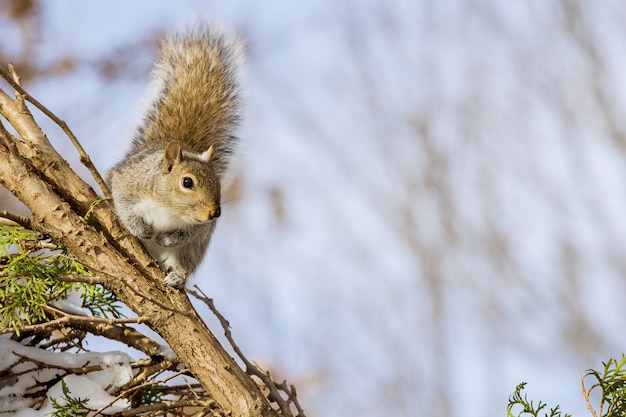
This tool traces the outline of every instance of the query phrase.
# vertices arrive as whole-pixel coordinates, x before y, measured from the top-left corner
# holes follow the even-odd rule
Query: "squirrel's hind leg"
[[[152,256],[159,261],[159,265],[161,269],[167,272],[166,276],[163,282],[164,285],[173,287],[179,289],[183,288],[190,271],[189,267],[182,263],[180,258],[184,258],[184,246],[180,247],[164,247],[159,245],[152,241],[150,241],[148,247],[147,247]]]

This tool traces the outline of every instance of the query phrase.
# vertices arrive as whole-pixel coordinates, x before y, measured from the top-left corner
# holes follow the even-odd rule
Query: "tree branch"
[[[96,324],[98,325],[109,326],[113,327],[115,324],[130,323],[143,323],[147,322],[147,319],[138,317],[136,318],[124,318],[114,319],[80,316],[66,314],[60,318],[39,324],[31,325],[27,325],[20,329],[20,332],[25,332],[34,333],[50,331],[62,327],[89,327]],[[7,327],[5,328],[0,328],[0,335],[10,333],[15,333],[15,329],[11,327]]]
[[[61,247],[65,248],[91,270],[107,276],[106,285],[118,298],[139,316],[151,318],[150,326],[163,338],[224,412],[233,416],[259,417],[277,415],[252,379],[238,365],[222,347],[195,312],[185,293],[161,286],[164,275],[136,239],[128,234],[120,225],[109,202],[105,200],[93,207],[93,213],[98,223],[98,229],[91,226],[84,217],[98,197],[88,185],[75,173],[52,147],[30,114],[19,110],[19,104],[0,89],[0,114],[8,120],[23,139],[14,143],[19,151],[19,155],[0,145],[0,182],[30,208],[33,215],[32,228],[48,236]]]
[[[189,372],[186,368],[173,374],[159,381],[152,381],[137,385],[123,392],[118,395],[110,402],[99,409],[94,413],[94,417],[101,413],[112,405],[120,399],[125,397],[129,394],[147,386],[158,384],[163,384],[172,379],[178,376]],[[141,407],[136,407],[135,410]],[[214,404],[213,400],[210,402]],[[162,402],[158,404],[163,404]]]
[[[189,291],[190,294],[206,304],[216,317],[222,326],[224,331],[225,336],[233,349],[246,366],[246,371],[249,375],[259,377],[265,386],[269,391],[268,400],[274,402],[278,405],[283,416],[293,416],[292,412],[290,408],[290,402],[294,405],[298,411],[297,417],[305,417],[302,409],[298,402],[295,387],[289,386],[284,382],[278,385],[272,378],[269,371],[263,371],[258,367],[247,359],[235,342],[232,336],[229,323],[215,306],[213,299],[208,297],[197,285],[193,287],[198,291]],[[282,390],[287,396],[287,401],[282,396],[278,390]]]
[[[154,404],[137,407],[130,410],[123,411],[117,415],[121,417],[131,417],[154,411],[178,409],[186,407],[202,407],[206,409],[213,409],[217,407],[215,401],[209,400],[204,400],[186,399],[188,400],[172,401],[166,401]]]
[[[102,285],[106,285],[106,277],[96,273],[92,275],[64,275],[56,277],[57,280],[63,282],[74,282],[85,283],[95,285],[99,284]]]
[[[32,226],[31,225],[32,219],[27,216],[16,215],[6,211],[0,211],[0,224],[10,226],[21,226],[28,229]]]
[[[39,176],[51,186],[54,191],[58,193],[63,200],[69,203],[79,215],[84,216],[90,211],[111,243],[117,248],[143,271],[152,274],[157,273],[158,269],[156,264],[137,240],[126,231],[118,221],[108,200],[101,200],[100,204],[94,205],[99,198],[92,188],[81,179],[72,169],[64,158],[56,152],[30,113],[22,108],[19,102],[10,98],[5,92],[0,89],[0,113],[15,129],[20,136],[21,141],[9,134],[2,138],[7,142],[6,146],[12,155],[18,155],[29,163]]]
[[[59,126],[70,140],[77,150],[79,154],[81,163],[87,168],[106,197],[110,198],[111,194],[104,180],[86,152],[73,133],[68,126],[66,122],[62,120],[22,88],[20,79],[16,73],[12,64],[9,64],[9,72],[0,67],[0,75],[25,99],[31,103]]]
[[[151,357],[159,354],[163,347],[158,343],[146,336],[136,329],[129,327],[122,327],[104,323],[84,321],[84,322],[75,323],[74,327],[93,334],[101,336],[124,343],[128,346],[138,350]]]
[[[590,394],[591,390],[588,391],[585,386],[584,379],[584,378],[579,370],[577,370],[581,387],[581,391],[586,404],[589,411],[592,415],[593,417],[597,417],[597,414],[591,403],[590,398]],[[602,401],[600,405],[602,408]]]
[[[179,362],[175,360],[164,360],[164,361],[153,363],[148,366],[144,367],[132,380],[120,387],[113,392],[114,395],[120,395],[121,392],[132,392],[133,388],[144,383],[143,381],[147,381],[152,375],[158,374],[167,370],[174,370],[179,364]],[[184,371],[189,372],[188,369]]]

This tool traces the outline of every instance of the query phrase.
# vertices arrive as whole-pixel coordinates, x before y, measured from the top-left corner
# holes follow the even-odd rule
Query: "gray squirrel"
[[[157,93],[133,139],[131,150],[106,174],[106,181],[111,190],[115,210],[121,222],[132,235],[137,236],[167,274],[164,280],[165,285],[180,288],[184,287],[188,275],[194,272],[204,257],[221,211],[221,190],[238,141],[235,132],[240,120],[239,89],[238,73],[243,53],[242,42],[233,35],[222,30],[213,29],[204,24],[167,37],[163,42],[152,73]]]

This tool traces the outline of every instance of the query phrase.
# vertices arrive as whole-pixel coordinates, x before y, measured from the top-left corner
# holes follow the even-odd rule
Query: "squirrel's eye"
[[[182,180],[182,186],[185,188],[189,189],[193,188],[194,184],[193,179],[189,177],[184,177]]]

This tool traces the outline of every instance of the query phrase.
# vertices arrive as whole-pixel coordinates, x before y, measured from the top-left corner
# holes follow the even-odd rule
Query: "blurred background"
[[[102,172],[121,158],[142,110],[141,103],[155,46],[163,34],[198,17],[208,16],[241,33],[249,47],[244,79],[246,113],[238,178],[227,192],[227,201],[204,266],[191,280],[206,292],[230,321],[235,338],[247,356],[295,385],[308,416],[453,416],[476,417],[505,415],[506,400],[520,381],[528,381],[529,398],[540,399],[578,416],[587,414],[576,374],[625,352],[626,183],[626,4],[619,1],[588,2],[583,0],[505,2],[494,0],[241,1],[67,1],[0,0],[0,63],[15,62],[26,89],[68,123]],[[41,116],[37,118],[53,143],[78,168],[76,153],[58,128]],[[5,191],[0,191],[0,209],[21,210]],[[216,334],[222,330],[209,320]]]

